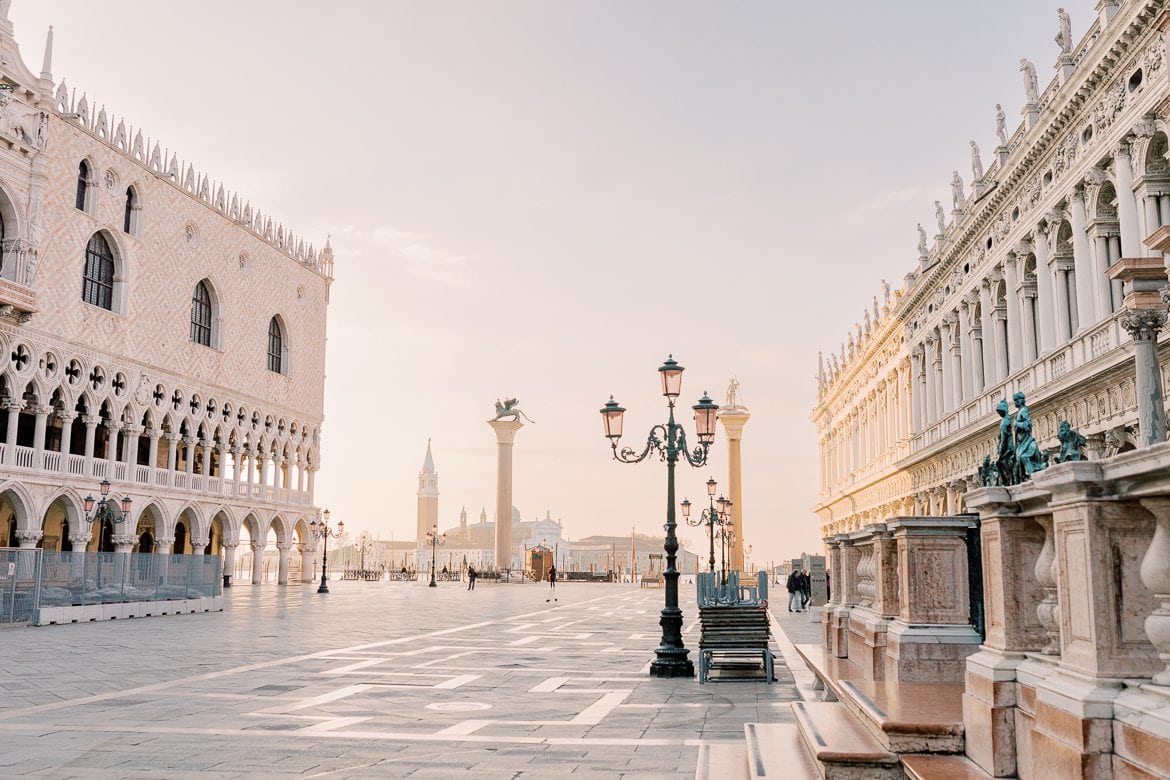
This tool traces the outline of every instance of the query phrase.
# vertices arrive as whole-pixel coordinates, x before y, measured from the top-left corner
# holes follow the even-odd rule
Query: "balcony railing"
[[[237,484],[233,479],[197,474],[188,475],[185,471],[171,472],[166,469],[137,464],[131,465],[121,461],[113,462],[103,458],[87,458],[82,455],[66,454],[53,450],[38,451],[31,447],[20,445],[14,447],[10,457],[5,443],[0,442],[0,468],[11,468],[49,474],[61,474],[80,479],[108,479],[112,482],[146,486],[141,492],[150,492],[152,486],[170,487],[215,495],[228,496],[238,495],[265,501],[310,505],[312,501],[311,493],[290,487],[279,487],[242,483]]]

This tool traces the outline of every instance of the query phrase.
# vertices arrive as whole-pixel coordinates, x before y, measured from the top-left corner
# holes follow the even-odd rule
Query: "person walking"
[[[786,588],[789,594],[789,599],[788,610],[791,612],[801,612],[800,580],[799,573],[795,568],[789,575],[786,581]]]
[[[811,598],[811,578],[807,569],[804,569],[801,574],[801,587],[802,609],[807,611]]]
[[[474,590],[477,576],[477,572],[470,564],[467,571],[468,581],[468,590]]]
[[[550,568],[547,575],[550,589],[550,591],[553,595],[551,599],[553,601],[559,601],[555,596],[555,590],[557,575],[555,565],[549,567]],[[550,599],[546,598],[546,602],[550,601]]]

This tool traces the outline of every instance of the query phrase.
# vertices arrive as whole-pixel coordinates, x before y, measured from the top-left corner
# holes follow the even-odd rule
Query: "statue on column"
[[[1015,483],[1016,470],[1016,452],[1012,429],[1012,420],[1006,400],[1000,400],[995,408],[1001,419],[998,436],[996,466],[998,479],[997,484],[1004,485],[1010,485]]]
[[[984,172],[979,148],[975,140],[970,141],[971,153],[971,163],[973,176],[973,180],[977,181],[983,178]]]
[[[939,235],[943,235],[945,232],[945,213],[940,201],[934,201],[937,226]]]
[[[726,394],[726,407],[733,408],[742,408],[742,396],[740,392],[740,384],[736,378],[732,377],[729,382]],[[818,364],[820,360],[820,356],[818,354]]]
[[[1002,147],[1007,147],[1006,121],[1006,117],[1001,104],[996,103],[996,134],[999,141],[999,145]]]
[[[1069,15],[1064,8],[1057,8],[1059,28],[1055,41],[1061,49],[1060,56],[1065,57],[1071,56],[1072,43],[1071,22]]]
[[[1020,59],[1020,70],[1023,75],[1024,85],[1027,103],[1034,104],[1038,102],[1039,96],[1038,82],[1035,67],[1027,58]]]
[[[961,210],[965,200],[963,189],[963,182],[956,169],[953,173],[951,183],[953,207],[956,211]]]
[[[1025,402],[1025,394],[1017,391],[1013,396],[1013,401],[1017,409],[1014,418],[1015,451],[1017,464],[1018,483],[1030,478],[1033,474],[1046,468],[1048,464],[1045,455],[1040,449],[1033,435],[1033,424],[1030,411]]]

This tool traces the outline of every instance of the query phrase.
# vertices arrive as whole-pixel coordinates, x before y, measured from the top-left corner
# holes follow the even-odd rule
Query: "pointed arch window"
[[[138,235],[138,216],[140,208],[139,198],[134,187],[129,187],[126,191],[124,213],[124,222],[123,231],[128,234],[133,235]]]
[[[268,340],[267,363],[268,370],[278,373],[284,373],[285,368],[284,361],[284,335],[278,317],[273,317],[270,321],[268,332]]]
[[[84,302],[113,311],[114,269],[114,257],[108,242],[100,233],[95,233],[90,239],[86,247],[82,297]]]
[[[190,326],[190,339],[195,343],[210,347],[212,342],[212,300],[209,288],[205,281],[200,281],[196,286],[192,295]]]
[[[76,187],[75,207],[79,210],[86,211],[90,174],[89,164],[83,159],[79,165]]]

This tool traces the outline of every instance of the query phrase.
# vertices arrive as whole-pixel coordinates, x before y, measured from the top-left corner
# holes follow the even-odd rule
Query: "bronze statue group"
[[[991,461],[991,456],[985,456],[979,471],[980,483],[985,486],[1007,486],[1020,484],[1049,466],[1049,454],[1039,446],[1033,434],[1033,420],[1023,392],[1017,392],[1011,397],[1017,411],[1011,413],[1006,399],[1000,401],[995,408],[1001,419],[998,435],[995,462]],[[1061,451],[1052,459],[1056,463],[1084,460],[1082,450],[1086,440],[1080,433],[1072,429],[1068,421],[1064,420],[1059,424],[1058,437]]]

